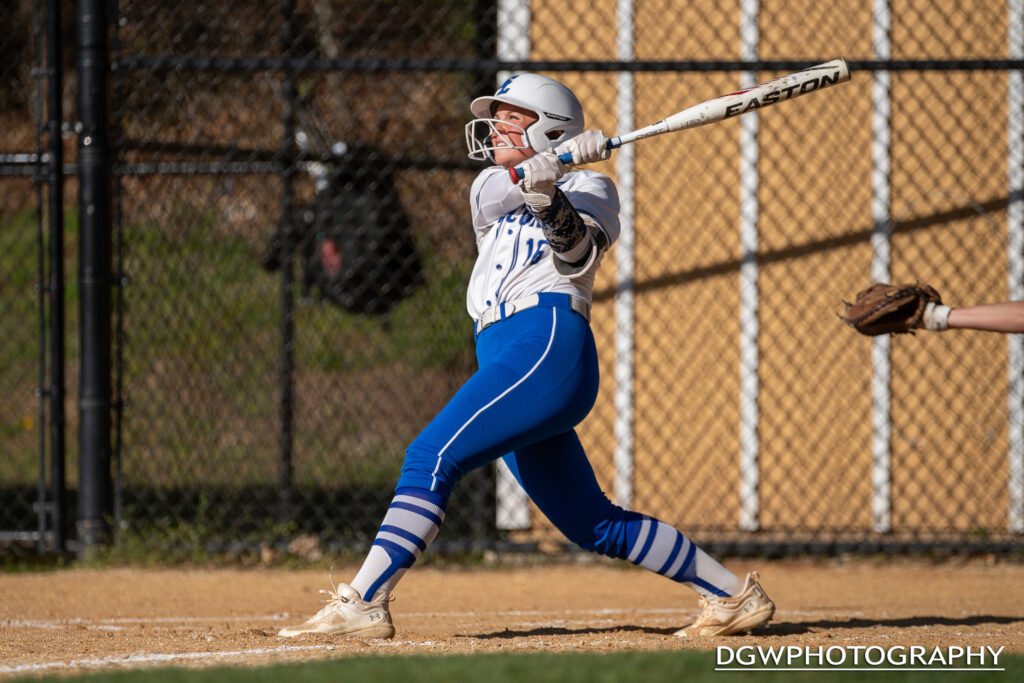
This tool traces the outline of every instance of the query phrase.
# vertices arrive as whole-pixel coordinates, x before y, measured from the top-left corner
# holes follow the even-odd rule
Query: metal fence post
[[[108,150],[106,17],[105,0],[81,0],[76,6],[76,63],[79,81],[78,101],[80,122],[78,149],[80,233],[79,254],[80,317],[79,468],[77,533],[79,557],[88,556],[97,545],[106,541],[111,495],[110,453],[111,403],[111,252],[110,171]]]

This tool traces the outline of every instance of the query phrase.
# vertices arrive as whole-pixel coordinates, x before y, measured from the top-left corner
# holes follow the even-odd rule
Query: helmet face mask
[[[470,159],[485,161],[487,160],[494,161],[494,150],[499,149],[529,149],[526,130],[517,124],[492,118],[478,118],[468,123],[465,128],[467,145]],[[523,144],[515,145],[509,135],[501,129],[519,134]],[[495,133],[501,141],[501,146],[496,146],[493,142]]]
[[[508,146],[515,149],[531,149],[540,154],[583,132],[584,116],[582,107],[575,95],[567,87],[555,80],[538,74],[524,73],[511,76],[501,85],[493,96],[476,98],[471,104],[470,109],[477,118],[466,125],[466,138],[470,159],[493,159],[493,147],[490,136],[495,124],[494,109],[498,103],[505,103],[524,108],[534,113],[538,118],[524,130],[524,145],[511,145],[506,136],[498,134],[508,142]],[[500,122],[506,126],[511,125],[506,122]]]

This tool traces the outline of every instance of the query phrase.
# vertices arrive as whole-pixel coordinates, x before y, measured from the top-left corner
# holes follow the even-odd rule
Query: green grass
[[[127,227],[128,279],[124,295],[130,303],[126,327],[136,343],[145,344],[147,359],[166,357],[185,359],[199,368],[218,367],[226,359],[245,355],[240,349],[275,349],[279,343],[281,275],[262,272],[254,245],[239,237],[222,233],[209,213],[183,208],[171,211],[173,230],[164,225],[140,224]],[[295,361],[299,367],[331,373],[360,371],[402,363],[415,369],[473,364],[471,326],[465,310],[464,289],[472,263],[467,260],[452,264],[437,257],[431,246],[421,239],[418,246],[425,269],[425,282],[386,317],[354,314],[314,297],[313,306],[299,303],[301,285],[296,282]],[[167,326],[165,318],[176,321]]]
[[[365,681],[375,683],[417,683],[463,681],[554,683],[622,683],[638,681],[795,681],[837,680],[845,682],[876,681],[997,681],[1018,680],[1024,667],[1024,655],[1004,655],[998,662],[1007,670],[1000,672],[945,672],[923,671],[883,672],[869,670],[848,672],[715,672],[715,652],[634,652],[602,654],[509,653],[452,656],[400,655],[347,657],[328,661],[286,664],[260,668],[223,667],[212,669],[167,668],[91,674],[70,678],[66,676],[22,679],[26,681],[109,681],[119,683],[224,683],[245,682],[333,683],[337,681]]]

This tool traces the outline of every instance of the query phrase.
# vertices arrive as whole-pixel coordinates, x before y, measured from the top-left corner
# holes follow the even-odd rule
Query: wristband
[[[952,307],[932,302],[927,305],[923,316],[925,329],[933,331],[943,331],[948,329],[948,320]]]

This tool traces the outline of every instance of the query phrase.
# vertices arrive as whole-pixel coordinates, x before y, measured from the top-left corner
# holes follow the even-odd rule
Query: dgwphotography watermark
[[[771,647],[746,645],[741,647],[720,646],[716,648],[716,671],[813,671],[874,670],[883,671],[908,670],[945,672],[952,671],[1005,671],[999,660],[1004,647],[950,645],[939,647],[911,646],[785,646]]]

